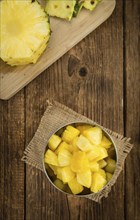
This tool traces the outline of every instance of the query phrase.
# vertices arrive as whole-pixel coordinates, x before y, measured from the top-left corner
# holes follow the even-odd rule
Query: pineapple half
[[[60,18],[65,19],[70,21],[72,19],[74,10],[76,4],[76,0],[47,0],[46,7],[45,9],[48,15]]]
[[[37,1],[25,0],[4,0],[0,2],[1,19],[0,20],[1,27],[0,28],[0,37],[1,41],[0,52],[0,56],[2,60],[13,66],[18,65],[25,65],[31,63],[35,63],[46,48],[48,42],[50,37],[50,26],[47,14],[41,6]]]

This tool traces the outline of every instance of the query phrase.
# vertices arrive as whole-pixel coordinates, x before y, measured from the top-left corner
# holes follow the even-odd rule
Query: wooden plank
[[[139,170],[140,164],[140,123],[140,79],[140,67],[139,60],[140,62],[139,45],[140,23],[139,24],[140,16],[138,9],[140,6],[140,2],[136,0],[134,1],[125,1],[125,31],[126,35],[125,40],[125,59],[126,71],[125,75],[126,83],[125,93],[126,99],[125,107],[126,111],[125,114],[126,126],[125,124],[126,130],[126,135],[132,138],[132,142],[134,143],[134,148],[128,158],[126,162],[126,179],[125,183],[126,187],[126,193],[125,191],[126,199],[125,205],[126,211],[126,219],[128,220],[132,219],[137,220],[139,219],[139,215],[140,193],[140,174]]]
[[[0,140],[1,139],[0,161],[1,165],[0,180],[1,180],[0,185],[0,198],[1,216],[0,214],[2,220],[12,220],[10,219],[19,220],[24,220],[24,165],[22,161],[21,163],[21,158],[23,153],[24,147],[24,91],[22,91],[13,98],[8,102],[0,102],[1,109],[0,118],[1,122],[0,124],[1,130],[0,134],[1,134]]]
[[[91,14],[88,10],[82,10],[77,18],[73,19],[70,23],[61,19],[51,18],[51,27],[52,33],[50,41],[48,46],[46,50],[36,64],[32,65],[33,64],[20,67],[11,67],[3,62],[0,62],[1,70],[0,76],[1,84],[0,99],[7,99],[14,95],[17,92],[31,81],[37,76],[44,70],[48,67],[64,54],[81,40],[101,24],[111,15],[114,9],[115,5],[115,0],[103,0]]]
[[[53,98],[70,107],[76,111],[87,116],[113,130],[123,134],[123,48],[122,17],[122,0],[117,0],[117,7],[113,15],[109,20],[72,49],[58,61],[49,68],[29,85],[26,87],[26,145],[30,141],[37,128],[42,115],[46,107],[46,98]],[[81,219],[90,219],[94,220],[107,219],[111,220],[112,218],[116,220],[120,219],[124,219],[124,200],[123,196],[124,192],[124,188],[123,175],[121,175],[109,196],[109,198],[103,200],[101,205],[87,199],[81,198],[74,199],[76,198],[67,197],[53,188],[45,177],[43,173],[31,167],[27,166],[27,171],[26,178],[27,182],[26,187],[26,218],[29,219],[70,219],[74,220]]]

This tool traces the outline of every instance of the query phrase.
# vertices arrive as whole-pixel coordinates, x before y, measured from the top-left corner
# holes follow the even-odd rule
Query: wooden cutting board
[[[65,21],[60,19],[52,18],[50,19],[51,25],[52,34],[50,40],[50,41],[46,50],[40,58],[36,64],[32,64],[24,66],[16,67],[12,67],[6,64],[0,59],[0,98],[5,100],[11,97],[30,82],[42,72],[68,51],[70,49],[90,33],[94,30],[108,18],[112,13],[115,7],[115,0],[102,0],[102,1],[93,12],[83,9],[80,13],[77,18],[73,18],[71,22]]]

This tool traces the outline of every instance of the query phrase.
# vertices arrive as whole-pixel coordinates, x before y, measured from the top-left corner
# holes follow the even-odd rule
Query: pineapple
[[[72,140],[71,145],[71,152],[79,151],[79,147],[78,149],[77,144],[78,137],[76,137]]]
[[[83,130],[83,134],[87,139],[88,137],[88,139],[91,143],[95,145],[99,145],[101,143],[102,137],[102,132],[101,128],[100,128],[96,126],[85,130],[84,132]]]
[[[63,141],[63,142],[60,143],[60,144],[55,151],[56,155],[57,154],[64,149],[67,150],[69,150],[70,146],[70,145]]]
[[[98,173],[106,179],[106,173],[103,169],[99,169],[97,173]]]
[[[95,146],[92,146],[92,150],[86,153],[87,156],[89,161],[95,160],[95,159],[99,157],[100,153],[100,148]]]
[[[76,178],[72,179],[72,180],[68,182],[68,185],[71,190],[73,194],[78,194],[82,192],[84,188],[82,185],[78,183]]]
[[[74,10],[74,8],[76,4],[76,0],[47,0],[46,7],[45,9],[48,15],[57,17],[68,20],[70,21],[72,18]]]
[[[100,168],[104,168],[107,164],[108,163],[104,160],[102,160],[98,161],[98,163]]]
[[[52,135],[48,142],[48,146],[52,151],[56,150],[56,149],[61,142],[61,138],[55,134],[53,135]]]
[[[80,133],[80,131],[72,126],[67,126],[63,133],[62,134],[62,140],[66,142],[67,143],[71,143],[73,139],[79,135]]]
[[[71,160],[72,156],[72,155],[68,150],[65,149],[61,150],[58,154],[58,160],[59,166],[66,166],[70,165]]]
[[[56,178],[54,182],[53,182],[55,186],[61,190],[63,190],[64,191],[66,187],[66,186],[61,180],[57,179]]]
[[[89,164],[90,170],[93,172],[98,172],[99,170],[99,164],[97,162],[91,161]]]
[[[116,161],[110,158],[107,158],[106,163],[107,161],[107,166],[105,168],[106,172],[112,173],[113,174],[115,170],[116,166]]]
[[[91,11],[94,10],[100,1],[101,0],[84,0],[83,7],[84,7],[89,10]]]
[[[75,173],[71,170],[70,166],[68,166],[61,168],[62,170],[62,179],[63,183],[66,183],[73,179],[75,177]]]
[[[86,152],[92,150],[92,145],[87,138],[82,135],[80,135],[77,140],[77,144],[76,142],[78,148],[82,151]]]
[[[110,173],[106,172],[106,177],[108,183],[112,178],[113,175]]]
[[[94,173],[92,177],[92,183],[90,189],[92,190],[90,191],[96,193],[101,190],[102,190],[102,188],[106,185],[107,181],[103,176],[98,173]]]
[[[107,139],[105,135],[103,135],[100,145],[101,146],[107,149],[111,147],[112,143],[108,138]]]
[[[55,153],[49,149],[48,149],[45,154],[44,161],[46,163],[50,164],[51,165],[58,166],[58,159]]]
[[[78,173],[87,171],[89,168],[89,162],[85,152],[79,151],[75,152],[74,153],[71,160],[71,167],[72,171]]]
[[[98,147],[100,152],[99,156],[94,160],[99,161],[109,156],[108,155],[108,154],[106,149],[102,147]]]
[[[48,41],[50,37],[50,26],[47,15],[41,6],[37,1],[25,0],[20,1],[18,0],[5,0],[1,1],[0,0],[1,22],[0,20],[1,25],[0,40],[1,38],[0,55],[1,59],[6,62],[10,65],[14,66],[15,65],[25,65],[31,63],[35,63],[46,48]]]
[[[90,174],[92,174],[90,170],[86,170],[88,171],[81,173],[77,173],[77,182],[81,184],[81,185],[86,187],[89,188],[90,188],[91,184],[91,179],[92,175]]]
[[[49,166],[56,176],[57,172],[57,167],[53,165],[49,164]]]
[[[77,17],[77,16],[81,10],[83,6],[83,0],[76,0],[76,2],[73,13],[73,17]]]
[[[77,125],[76,127],[80,132],[82,135],[83,131],[84,131],[88,129],[93,127],[93,126],[86,124],[82,125]]]

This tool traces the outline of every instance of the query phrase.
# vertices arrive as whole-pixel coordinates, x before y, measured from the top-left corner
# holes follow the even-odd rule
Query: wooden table
[[[95,31],[83,40],[32,82],[12,98],[8,101],[0,101],[0,207],[0,219],[3,220],[61,220],[112,220],[139,220],[139,216],[140,190],[139,186],[140,182],[140,174],[139,170],[140,152],[138,146],[140,137],[139,118],[140,114],[139,110],[140,102],[139,66],[138,43],[139,17],[138,10],[138,0],[132,1],[117,0],[117,6],[112,16]],[[126,136],[131,137],[134,147],[127,159],[124,169],[108,197],[99,204],[84,198],[78,198],[72,199],[62,194],[52,187],[42,172],[23,163],[21,159],[25,148],[32,138],[38,126],[47,105],[46,100],[52,98],[70,107],[74,110],[92,119],[109,128]]]

